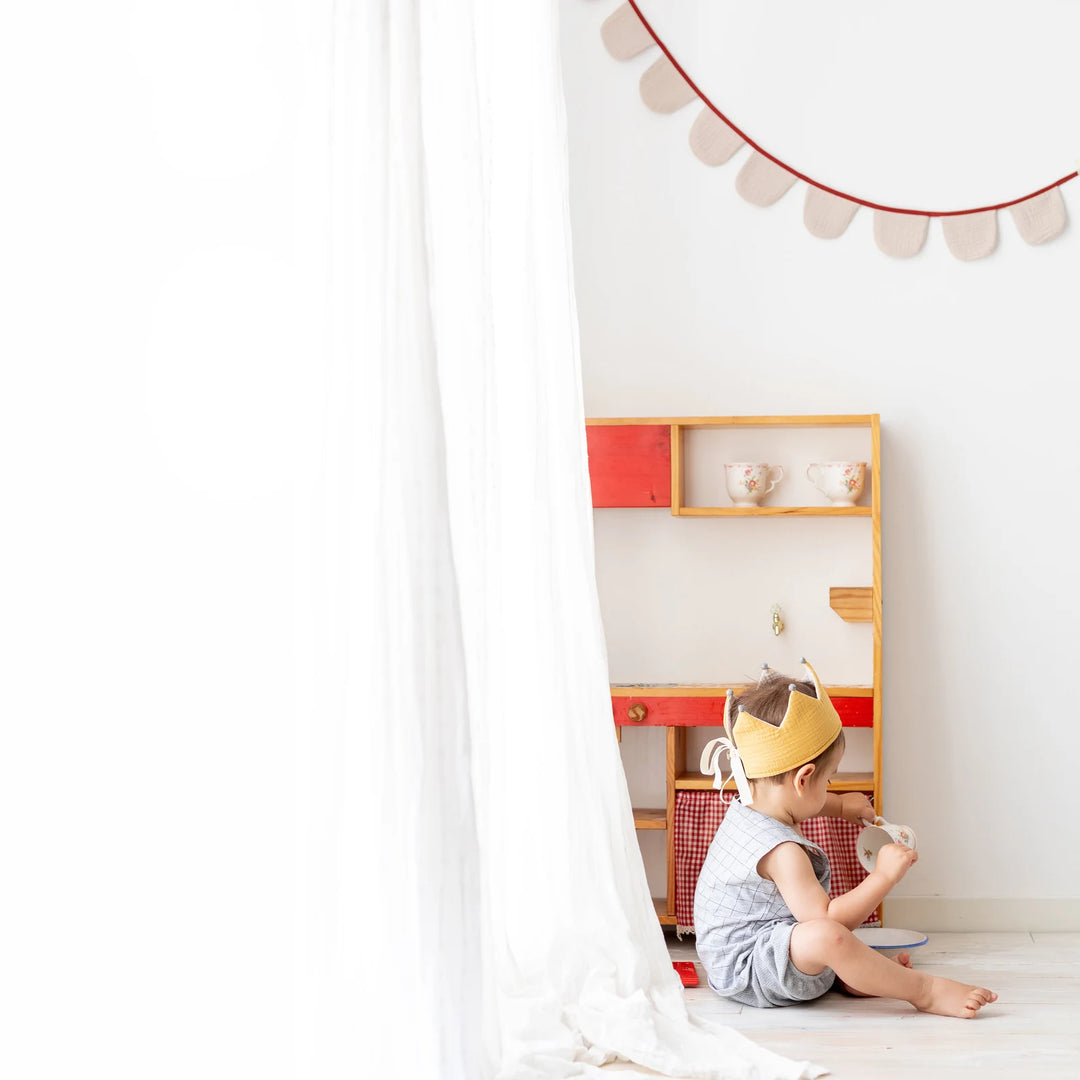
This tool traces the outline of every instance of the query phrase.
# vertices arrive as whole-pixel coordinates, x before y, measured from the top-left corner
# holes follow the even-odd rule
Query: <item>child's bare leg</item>
[[[908,968],[912,967],[910,955],[908,952],[904,951],[892,958],[897,963],[904,967]],[[852,996],[860,996],[865,997],[872,996],[855,989],[847,984],[842,979],[838,979],[840,985],[844,992]]]
[[[843,982],[864,995],[895,998],[907,1001],[920,1010],[964,1018],[974,1017],[982,1006],[997,999],[997,994],[984,988],[930,975],[891,961],[858,940],[847,928],[832,920],[820,919],[797,924],[791,932],[790,954],[795,967],[809,975],[819,974],[827,967],[831,968]]]

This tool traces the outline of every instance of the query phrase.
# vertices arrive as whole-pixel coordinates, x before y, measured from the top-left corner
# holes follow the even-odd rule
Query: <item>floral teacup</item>
[[[830,462],[809,465],[806,476],[830,501],[833,506],[855,506],[863,490],[866,466],[867,462]]]
[[[725,465],[727,490],[735,507],[753,507],[783,479],[784,471],[781,466],[771,466],[765,463],[733,463]]]
[[[899,843],[914,849],[918,846],[915,832],[910,826],[893,824],[878,815],[874,820],[874,824],[867,826],[860,831],[856,841],[856,854],[859,862],[868,873],[872,872],[876,864],[877,855],[881,848],[889,843]]]

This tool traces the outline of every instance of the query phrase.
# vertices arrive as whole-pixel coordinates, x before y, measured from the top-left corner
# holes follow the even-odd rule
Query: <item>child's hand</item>
[[[875,872],[881,872],[891,883],[890,888],[899,882],[910,868],[918,859],[918,852],[899,843],[889,843],[878,850],[875,867]]]
[[[867,796],[860,793],[846,793],[840,796],[841,818],[856,824],[873,824],[876,813]]]

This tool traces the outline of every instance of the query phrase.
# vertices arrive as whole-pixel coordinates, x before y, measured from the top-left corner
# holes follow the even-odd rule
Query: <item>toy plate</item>
[[[854,930],[855,936],[872,948],[885,950],[908,949],[924,945],[928,942],[928,936],[924,933],[900,928],[865,927]]]

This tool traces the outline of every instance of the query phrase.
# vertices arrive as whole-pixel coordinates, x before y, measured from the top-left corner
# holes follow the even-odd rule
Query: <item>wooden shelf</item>
[[[872,506],[798,506],[712,507],[672,506],[672,516],[697,517],[780,517],[815,516],[868,517],[872,516]]]
[[[790,416],[593,417],[586,420],[593,505],[597,507],[641,507],[669,509],[672,516],[687,518],[742,518],[825,517],[870,519],[869,544],[872,556],[872,576],[869,586],[833,588],[830,595],[830,607],[848,622],[870,622],[873,636],[873,678],[870,686],[826,687],[845,726],[873,730],[873,771],[839,773],[828,786],[831,792],[867,792],[881,808],[882,744],[881,740],[882,630],[880,421],[876,413]],[[756,432],[770,428],[868,428],[870,445],[866,505],[846,506],[814,505],[738,507],[685,505],[687,456],[703,440],[686,436],[686,431],[750,429]],[[688,729],[720,726],[727,685],[638,683],[610,686],[613,720],[619,740],[624,727],[666,728],[665,778],[667,805],[663,808],[633,808],[635,829],[665,833],[667,871],[666,898],[652,898],[661,925],[676,925],[676,884],[673,823],[677,790],[713,790],[714,777],[687,769]],[[747,686],[733,683],[729,688],[740,694]],[[716,498],[723,495],[702,492],[697,497]]]
[[[829,786],[829,791],[844,792],[874,791],[874,778],[871,772],[852,772],[850,773],[838,773]],[[713,777],[697,771],[686,771],[676,775],[675,786],[676,790],[713,790]],[[724,787],[734,790],[734,783],[729,777]]]
[[[829,791],[846,792],[864,792],[871,793],[875,791],[875,780],[872,772],[838,773],[829,784]]]
[[[661,696],[668,697],[723,697],[729,687],[737,694],[748,688],[751,684],[734,683],[730,684],[614,683],[610,685],[610,695],[621,697]],[[846,686],[826,685],[825,689],[830,698],[841,697],[873,697],[875,689],[871,686]]]
[[[639,830],[666,830],[667,826],[666,809],[662,808],[655,809],[649,808],[633,808],[635,828]]]
[[[653,905],[661,925],[669,925],[673,926],[677,924],[676,916],[667,914],[667,902],[666,898],[652,897]]]
[[[611,417],[602,418],[592,417],[586,419],[586,424],[592,426],[663,425],[676,425],[686,428],[742,427],[872,427],[874,415],[862,415],[729,416],[719,417],[663,417],[641,418]]]
[[[844,620],[850,622],[873,622],[873,587],[831,587],[829,593],[830,607]]]

